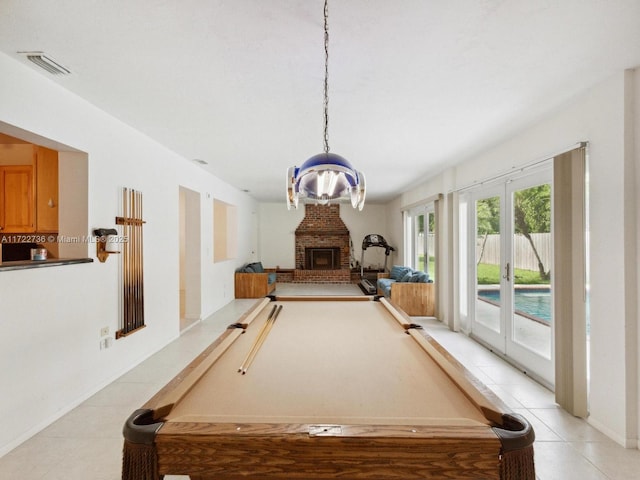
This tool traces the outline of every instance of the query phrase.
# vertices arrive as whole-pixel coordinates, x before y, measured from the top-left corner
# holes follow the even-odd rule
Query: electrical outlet
[[[107,326],[102,328],[101,328],[100,332],[100,336],[102,337],[108,335],[109,333],[109,327]]]

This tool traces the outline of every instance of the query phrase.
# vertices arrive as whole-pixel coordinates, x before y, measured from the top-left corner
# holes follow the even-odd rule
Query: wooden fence
[[[516,234],[513,239],[514,257],[514,268],[529,270],[538,271],[538,262],[530,242],[522,234]],[[491,234],[486,236],[478,236],[476,242],[476,258],[478,263],[491,264],[500,264],[500,235],[496,234]],[[533,242],[543,264],[545,271],[549,271],[551,267],[552,254],[551,233],[536,233],[531,235]]]

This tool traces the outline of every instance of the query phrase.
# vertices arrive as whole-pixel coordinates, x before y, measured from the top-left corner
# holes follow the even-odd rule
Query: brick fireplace
[[[350,242],[349,231],[340,217],[340,205],[321,205],[305,204],[305,217],[295,231],[295,255],[296,267],[293,277],[293,281],[299,283],[350,283]]]

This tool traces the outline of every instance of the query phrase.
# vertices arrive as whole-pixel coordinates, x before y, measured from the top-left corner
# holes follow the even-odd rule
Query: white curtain
[[[557,156],[553,158],[554,172],[553,186],[554,250],[553,275],[555,354],[555,388],[556,402],[571,414],[581,417],[586,417],[588,413],[586,315],[586,218],[585,145]]]

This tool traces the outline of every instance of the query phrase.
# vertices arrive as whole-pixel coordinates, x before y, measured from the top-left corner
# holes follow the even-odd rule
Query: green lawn
[[[423,271],[429,273],[430,278],[434,281],[435,263],[435,258],[430,256],[429,260],[429,264],[428,269],[427,271],[424,267],[424,255],[420,255],[418,259],[418,263],[417,268],[418,271]]]
[[[481,263],[477,267],[477,283],[482,285],[493,284],[499,284],[501,275],[500,269],[499,265]],[[548,284],[550,283],[549,279],[542,279],[538,271],[515,269],[515,283],[523,285]]]
[[[492,285],[499,284],[501,274],[499,265],[481,263],[477,267],[477,283],[481,285]],[[549,279],[542,279],[537,271],[519,269],[515,269],[515,283],[522,285],[529,285],[550,284]],[[424,265],[424,256],[419,256],[417,269],[421,271],[427,271],[431,274],[435,271],[434,265],[436,260],[432,257],[429,260],[429,269],[425,270]]]

